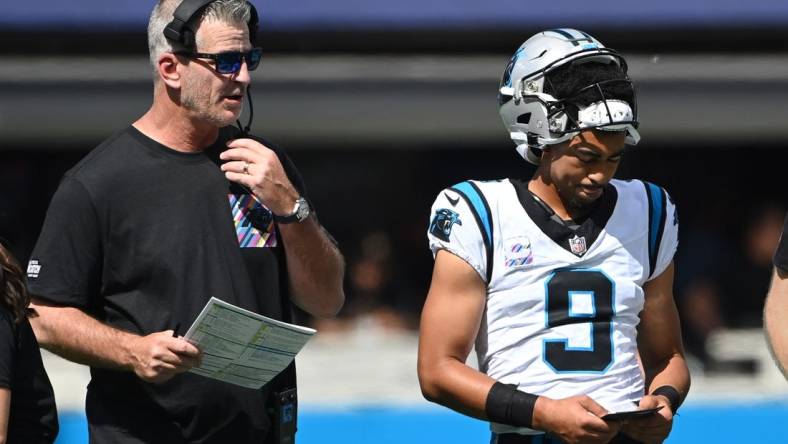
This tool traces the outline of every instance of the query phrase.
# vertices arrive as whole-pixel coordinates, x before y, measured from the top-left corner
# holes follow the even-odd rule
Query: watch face
[[[301,221],[305,219],[309,216],[310,210],[308,203],[304,200],[303,200],[300,204],[296,213],[296,216],[299,221]]]

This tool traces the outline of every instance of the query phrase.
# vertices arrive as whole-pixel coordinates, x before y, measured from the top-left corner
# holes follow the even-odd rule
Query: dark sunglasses
[[[214,63],[216,72],[222,74],[233,74],[240,71],[243,61],[247,62],[247,69],[251,71],[256,69],[260,62],[262,54],[262,50],[259,46],[247,52],[224,52],[216,54],[193,52],[176,52],[177,55],[193,58],[211,59]]]

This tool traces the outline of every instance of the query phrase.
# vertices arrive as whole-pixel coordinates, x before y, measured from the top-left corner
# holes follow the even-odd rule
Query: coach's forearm
[[[77,308],[56,306],[39,301],[35,301],[39,303],[31,303],[31,307],[36,311],[37,315],[29,318],[38,342],[42,347],[69,360],[86,365],[124,370],[133,370],[132,362],[133,356],[131,348],[139,336],[110,327],[100,322]]]
[[[289,282],[293,301],[301,308],[314,316],[323,317],[331,317],[336,315],[344,304],[345,297],[343,288],[344,270],[344,261],[340,252],[314,217],[310,217],[308,220],[298,223],[280,225],[279,230],[283,237],[287,261]]]

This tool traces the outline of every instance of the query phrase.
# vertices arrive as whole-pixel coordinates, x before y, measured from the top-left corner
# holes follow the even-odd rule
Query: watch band
[[[277,215],[272,213],[274,221],[280,224],[286,224],[305,221],[311,213],[311,209],[306,199],[300,196],[296,201],[292,213],[287,215]]]

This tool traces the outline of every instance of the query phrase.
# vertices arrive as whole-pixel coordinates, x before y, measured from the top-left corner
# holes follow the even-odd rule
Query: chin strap
[[[539,165],[541,160],[541,149],[531,146],[526,143],[516,145],[516,150],[520,156],[530,163],[534,165]]]
[[[558,138],[546,139],[539,137],[534,134],[527,134],[519,132],[510,132],[510,136],[516,145],[516,150],[520,156],[530,163],[536,165],[540,165],[542,150],[545,146],[560,143],[569,139],[577,134],[577,132],[567,133]]]
[[[254,114],[252,98],[250,91],[251,89],[251,85],[248,85],[246,90],[248,105],[249,103],[249,115],[246,127],[242,127],[241,123],[239,118],[236,122],[237,126],[244,136],[247,136],[249,133]]]

